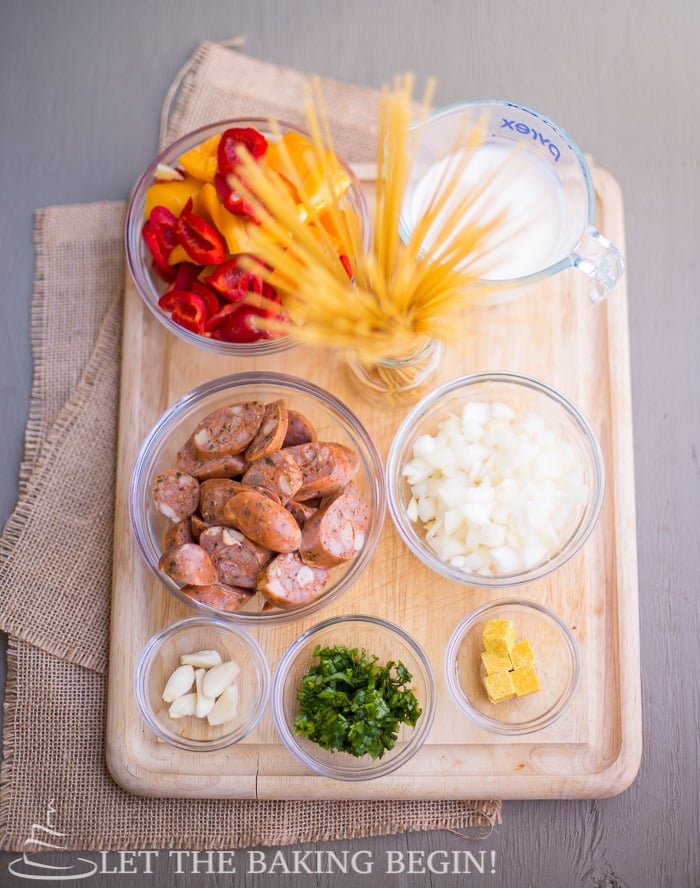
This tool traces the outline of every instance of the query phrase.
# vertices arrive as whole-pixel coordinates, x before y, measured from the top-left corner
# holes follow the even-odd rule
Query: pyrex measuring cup
[[[401,237],[407,238],[446,179],[446,173],[456,162],[455,147],[465,129],[465,118],[484,127],[483,140],[474,150],[463,185],[471,188],[478,179],[499,172],[482,204],[477,203],[473,213],[504,211],[511,229],[487,259],[488,268],[481,280],[491,294],[483,301],[496,302],[517,296],[519,288],[574,266],[591,278],[590,297],[596,303],[607,295],[624,271],[624,260],[619,250],[595,227],[595,198],[591,172],[579,148],[565,131],[537,111],[513,103],[495,100],[478,100],[446,106],[412,126],[414,155],[401,212],[400,225]],[[430,233],[423,245],[429,246]]]

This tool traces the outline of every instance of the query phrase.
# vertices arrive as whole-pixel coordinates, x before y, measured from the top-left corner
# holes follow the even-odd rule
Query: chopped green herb
[[[343,645],[323,648],[317,645],[312,655],[321,661],[310,667],[303,677],[297,696],[300,708],[295,720],[296,733],[305,735],[325,749],[346,752],[355,756],[369,755],[373,759],[380,758],[395,745],[401,723],[414,726],[422,711],[415,694],[407,686],[412,677],[402,662],[390,661],[381,667],[377,658],[355,648],[349,649]]]

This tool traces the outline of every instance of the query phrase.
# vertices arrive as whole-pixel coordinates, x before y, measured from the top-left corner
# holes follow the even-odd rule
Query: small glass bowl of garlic
[[[254,730],[267,707],[270,691],[270,669],[266,658],[257,640],[244,629],[223,621],[195,617],[169,625],[149,639],[140,658],[135,675],[135,693],[138,707],[147,725],[160,739],[181,749],[198,752],[220,750],[240,741]]]

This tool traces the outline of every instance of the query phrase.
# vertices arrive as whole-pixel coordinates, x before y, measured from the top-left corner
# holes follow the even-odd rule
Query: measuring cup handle
[[[604,299],[613,288],[625,269],[625,260],[619,250],[595,228],[590,227],[577,246],[573,255],[573,265],[589,276],[593,282],[589,295],[592,301],[596,303]]]

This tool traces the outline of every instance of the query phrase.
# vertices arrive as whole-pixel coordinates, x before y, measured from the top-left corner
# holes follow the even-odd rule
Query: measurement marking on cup
[[[502,117],[501,128],[506,128],[517,132],[526,135],[531,133],[534,140],[539,140],[543,147],[547,147],[549,152],[557,163],[560,158],[560,150],[550,139],[543,137],[542,133],[533,129],[525,124]]]

